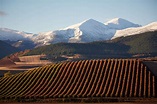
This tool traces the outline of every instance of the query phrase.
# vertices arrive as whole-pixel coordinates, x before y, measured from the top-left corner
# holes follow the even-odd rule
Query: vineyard
[[[148,68],[148,67],[143,64],[142,61],[134,59],[106,59],[102,60],[86,60],[70,62],[58,63],[59,64],[48,65],[24,72],[7,77],[0,78],[0,99],[10,99],[19,98],[23,99],[36,98],[79,98],[102,97],[140,97],[144,98],[157,97],[157,90],[156,77]]]

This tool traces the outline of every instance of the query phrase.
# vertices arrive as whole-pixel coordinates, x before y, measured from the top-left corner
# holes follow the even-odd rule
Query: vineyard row
[[[76,98],[93,97],[156,97],[157,87],[156,82],[156,78],[150,70],[141,61],[133,59],[106,59],[104,60],[87,60],[72,62],[67,62],[56,64],[48,65],[21,73],[15,75],[10,77],[6,77],[0,78],[0,98],[13,98],[17,97],[22,98],[31,98],[35,97],[48,98],[57,98],[72,97]]]

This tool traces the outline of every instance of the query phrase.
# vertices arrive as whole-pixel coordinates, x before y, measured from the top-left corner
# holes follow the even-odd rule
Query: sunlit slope
[[[22,98],[62,98],[67,97],[71,98],[98,97],[156,97],[156,92],[157,88],[155,75],[139,60],[125,59],[110,59],[106,60],[87,60],[72,62],[67,62],[53,65],[49,65],[25,72],[9,77],[0,78],[0,99],[11,98],[17,98],[15,97]]]

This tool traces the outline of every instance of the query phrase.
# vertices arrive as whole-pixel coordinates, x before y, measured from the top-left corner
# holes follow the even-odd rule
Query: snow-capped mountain
[[[72,35],[70,36],[72,36],[69,40],[69,42],[89,42],[93,41],[106,40],[110,39],[112,36],[112,35],[108,29],[109,28],[102,23],[92,19],[90,19],[85,21],[84,21],[81,23],[65,28],[64,30],[70,30],[70,29],[74,30],[74,34]]]
[[[127,20],[120,18],[115,18],[111,20],[105,23],[103,23],[109,27],[109,28],[113,29],[120,30],[132,27],[139,27],[142,25],[135,24]]]
[[[102,40],[107,40],[109,39],[114,35],[109,33],[111,32],[109,31],[107,26],[106,26],[102,23],[92,19],[90,19],[85,21],[84,21],[80,23],[70,26],[66,28],[54,31],[50,31],[45,33],[41,33],[33,40],[36,41],[38,43],[47,44],[51,43],[64,42],[88,42]]]
[[[123,35],[123,37],[132,35],[136,35],[142,33],[153,31],[157,31],[157,22],[152,22],[154,23],[151,23],[147,25],[140,27],[132,28],[128,28],[121,30],[117,30],[115,34],[112,38],[113,39],[117,38],[118,37],[122,37]]]
[[[33,34],[31,33],[21,32],[16,30],[12,30],[7,28],[0,28],[0,40],[8,40],[12,41],[25,40],[30,40],[33,36]]]
[[[86,20],[82,22],[65,28],[53,31],[44,32],[38,33],[40,34],[35,34],[23,32],[18,31],[5,28],[0,28],[0,40],[4,40],[17,41],[16,44],[16,46],[22,43],[24,43],[23,40],[28,40],[35,43],[30,43],[38,46],[44,45],[47,45],[53,43],[65,42],[74,43],[80,43],[97,41],[110,40],[111,38],[113,39],[117,37],[130,35],[137,34],[153,30],[156,30],[157,24],[155,23],[150,24],[146,26],[140,27],[140,25],[136,24],[133,23],[121,18],[116,18],[104,23],[102,23],[98,21],[91,19]]]
[[[95,20],[91,19],[86,20],[82,22],[65,28],[59,30],[46,32],[44,33],[39,33],[39,35],[33,39],[36,43],[38,43],[46,45],[51,43],[66,42],[78,43],[83,42],[89,42],[96,41],[107,40],[111,39],[114,35],[117,29],[122,29],[130,27],[139,27],[140,25],[135,24],[128,21],[120,18],[117,18],[112,20],[104,24]]]
[[[21,32],[19,31],[6,28],[0,28],[0,40],[4,41],[12,46],[16,47],[17,48],[20,50],[31,49],[35,47],[36,46],[32,40],[32,37],[33,39],[36,35],[31,33]]]

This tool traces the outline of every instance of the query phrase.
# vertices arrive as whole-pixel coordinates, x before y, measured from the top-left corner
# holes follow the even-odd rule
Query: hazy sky
[[[105,22],[108,20],[118,17],[126,19],[132,22],[137,23],[143,25],[145,25],[152,22],[157,21],[157,0],[0,0],[0,27],[3,27],[22,31],[35,33],[47,31],[54,30],[67,27],[68,26],[81,22],[90,18],[94,19],[101,22]]]

